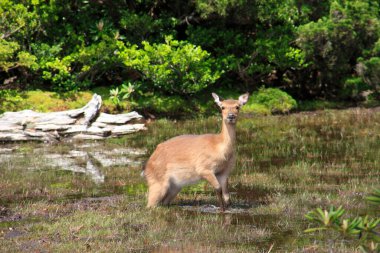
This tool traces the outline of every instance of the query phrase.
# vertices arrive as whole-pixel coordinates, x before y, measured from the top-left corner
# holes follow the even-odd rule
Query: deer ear
[[[249,94],[250,93],[246,93],[244,94],[239,97],[239,101],[240,105],[243,105],[247,103],[248,102]]]
[[[216,93],[212,93],[212,95],[216,104],[219,106],[223,105],[222,104],[219,97]]]

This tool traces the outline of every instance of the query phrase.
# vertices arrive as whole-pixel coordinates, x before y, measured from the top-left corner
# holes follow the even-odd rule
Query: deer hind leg
[[[163,200],[167,194],[169,186],[167,183],[162,184],[157,182],[149,186],[148,195],[148,202],[147,207],[155,207],[162,203]]]
[[[178,186],[173,183],[171,183],[169,188],[166,194],[166,195],[163,200],[163,205],[169,205],[180,191],[181,189],[182,188]]]

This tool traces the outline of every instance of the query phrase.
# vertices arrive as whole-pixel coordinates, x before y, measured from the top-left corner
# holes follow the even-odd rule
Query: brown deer
[[[145,176],[149,187],[147,207],[155,207],[160,204],[167,205],[172,201],[179,192],[183,186],[193,184],[202,179],[207,180],[213,187],[217,194],[222,212],[226,206],[230,204],[230,200],[227,185],[227,179],[235,164],[236,158],[235,153],[236,131],[236,123],[240,107],[247,103],[249,95],[248,93],[241,95],[238,100],[222,100],[215,93],[211,93],[216,103],[221,108],[222,116],[222,131],[218,134],[190,135],[183,135],[175,137],[159,144],[147,162],[143,173]]]

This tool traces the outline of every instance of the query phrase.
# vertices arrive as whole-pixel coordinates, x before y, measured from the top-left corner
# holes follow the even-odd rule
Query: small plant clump
[[[378,230],[380,223],[380,218],[371,218],[367,215],[363,217],[361,216],[345,219],[342,217],[346,211],[341,206],[336,209],[335,207],[331,206],[329,210],[322,210],[320,207],[310,212],[304,216],[309,220],[320,225],[319,227],[313,227],[305,230],[305,232],[309,233],[317,231],[324,231],[329,230],[337,232],[343,237],[352,240],[357,238],[356,243],[363,252],[380,252],[380,236]],[[370,202],[380,207],[380,189],[377,189],[372,195],[366,198]]]

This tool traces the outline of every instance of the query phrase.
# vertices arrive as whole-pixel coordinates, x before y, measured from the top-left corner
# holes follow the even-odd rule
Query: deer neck
[[[223,120],[221,134],[220,132],[220,136],[222,140],[222,142],[226,149],[229,150],[233,151],[233,147],[235,146],[236,136],[236,131],[235,124],[229,124],[224,121],[226,120]]]

